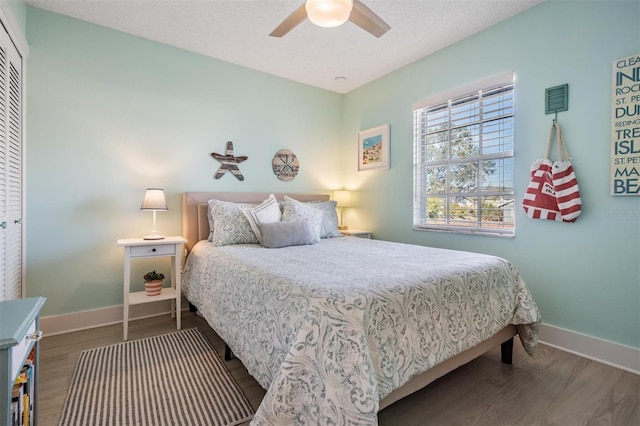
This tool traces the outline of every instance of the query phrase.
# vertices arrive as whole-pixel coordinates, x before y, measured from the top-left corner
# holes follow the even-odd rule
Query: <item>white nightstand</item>
[[[187,240],[180,236],[175,236],[157,240],[145,240],[141,238],[131,239],[121,239],[117,241],[118,246],[124,247],[124,301],[123,324],[124,332],[123,339],[127,341],[128,333],[129,306],[133,305],[166,300],[171,300],[172,318],[176,317],[177,329],[181,328],[180,304],[181,300],[181,287],[180,264],[181,247]],[[151,258],[157,257],[171,257],[170,288],[163,288],[161,294],[156,296],[147,296],[145,291],[130,292],[131,264],[132,259]]]
[[[346,229],[344,230],[339,230],[339,231],[342,235],[355,237],[371,239],[372,235],[371,231],[356,229]]]

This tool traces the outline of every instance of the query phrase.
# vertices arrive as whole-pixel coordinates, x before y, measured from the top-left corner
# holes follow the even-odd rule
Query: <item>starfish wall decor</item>
[[[221,178],[229,170],[238,180],[243,181],[244,177],[238,168],[238,164],[248,159],[248,156],[237,156],[237,157],[233,155],[233,144],[230,140],[227,143],[226,155],[222,155],[217,153],[211,153],[212,157],[217,160],[222,164],[214,176],[215,180]]]

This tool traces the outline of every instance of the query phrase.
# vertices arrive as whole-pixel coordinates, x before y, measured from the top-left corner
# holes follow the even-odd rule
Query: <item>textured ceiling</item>
[[[269,33],[304,0],[127,0],[25,0],[29,5],[72,17],[253,69],[340,93],[345,93],[399,68],[478,32],[542,2],[542,0],[363,0],[364,3],[391,26],[391,30],[378,39],[350,22],[336,28],[319,28],[307,20],[282,38],[268,37]]]

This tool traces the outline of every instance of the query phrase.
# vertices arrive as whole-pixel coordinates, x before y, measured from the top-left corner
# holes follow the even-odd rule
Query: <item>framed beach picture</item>
[[[358,133],[358,153],[359,157],[358,164],[358,170],[383,169],[390,169],[390,126],[386,124],[381,126],[367,130]]]

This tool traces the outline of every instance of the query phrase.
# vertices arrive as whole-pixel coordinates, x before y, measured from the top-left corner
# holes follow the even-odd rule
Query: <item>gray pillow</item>
[[[262,223],[258,224],[262,238],[262,246],[269,248],[278,248],[290,246],[305,245],[314,244],[319,242],[317,234],[309,223],[305,221],[289,221],[283,222]]]

